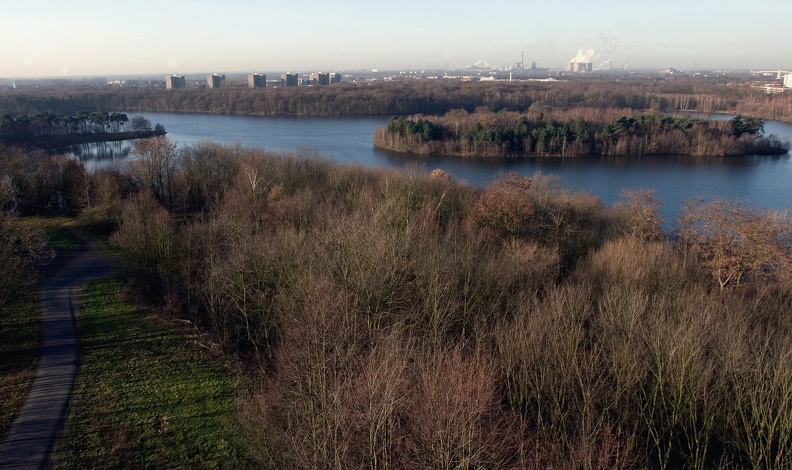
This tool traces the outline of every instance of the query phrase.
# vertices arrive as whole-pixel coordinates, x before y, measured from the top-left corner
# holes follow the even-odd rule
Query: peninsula
[[[163,125],[157,124],[153,128],[151,122],[142,116],[135,116],[130,120],[126,114],[113,112],[79,112],[72,116],[57,115],[50,112],[43,112],[32,116],[24,115],[13,117],[8,114],[0,116],[0,143],[48,149],[82,144],[140,139],[166,135]],[[130,130],[126,129],[126,123],[130,123]]]

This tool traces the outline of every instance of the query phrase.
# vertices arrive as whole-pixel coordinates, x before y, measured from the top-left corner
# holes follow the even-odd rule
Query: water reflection
[[[126,159],[132,151],[140,139],[134,139],[133,140],[106,142],[81,144],[53,149],[52,153],[57,153],[72,157],[85,164],[87,168],[91,169]]]

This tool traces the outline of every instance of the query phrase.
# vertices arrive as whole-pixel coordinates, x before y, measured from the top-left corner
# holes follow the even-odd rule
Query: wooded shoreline
[[[167,134],[166,130],[158,129],[148,130],[117,132],[94,133],[82,134],[70,134],[40,135],[24,137],[8,136],[0,136],[0,141],[8,145],[19,145],[29,147],[47,149],[92,143],[98,143],[142,139],[162,136]]]
[[[617,156],[673,155],[698,156],[782,155],[789,152],[790,142],[774,135],[764,136],[764,120],[738,115],[727,121],[717,121],[687,116],[649,113],[639,114],[621,110],[609,110],[578,108],[572,111],[556,110],[545,113],[529,113],[478,111],[471,113],[461,110],[453,110],[442,116],[426,116],[392,117],[387,125],[376,130],[373,137],[375,147],[403,153],[468,157],[525,157],[530,156],[553,157],[601,155]]]

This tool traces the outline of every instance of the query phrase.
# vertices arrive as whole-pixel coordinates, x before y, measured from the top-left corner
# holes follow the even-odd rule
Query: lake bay
[[[563,185],[570,190],[592,192],[608,205],[618,201],[620,193],[626,189],[654,189],[663,206],[662,215],[667,228],[672,228],[672,222],[684,200],[692,197],[729,198],[767,209],[780,210],[792,207],[792,160],[791,156],[699,157],[674,156],[630,157],[500,158],[471,158],[422,156],[390,152],[373,148],[372,139],[375,128],[387,124],[387,117],[271,117],[147,112],[142,114],[154,124],[161,123],[168,132],[168,138],[179,146],[191,145],[204,140],[276,151],[294,151],[302,147],[308,147],[342,164],[359,164],[378,167],[399,168],[417,164],[429,171],[439,167],[456,179],[479,185],[486,185],[501,173],[510,172],[530,176],[538,172],[559,177]],[[775,134],[782,138],[792,139],[792,124],[768,121],[765,125],[766,134]],[[132,143],[113,145],[111,158],[121,159]],[[83,160],[93,158],[84,153]]]

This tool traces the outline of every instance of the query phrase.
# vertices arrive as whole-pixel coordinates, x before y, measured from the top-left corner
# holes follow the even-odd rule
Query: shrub
[[[486,188],[473,208],[471,216],[473,221],[480,227],[502,236],[526,236],[529,230],[531,217],[534,213],[534,208],[529,197],[529,191],[531,184],[531,179],[519,176],[515,173],[498,176],[495,181]]]

